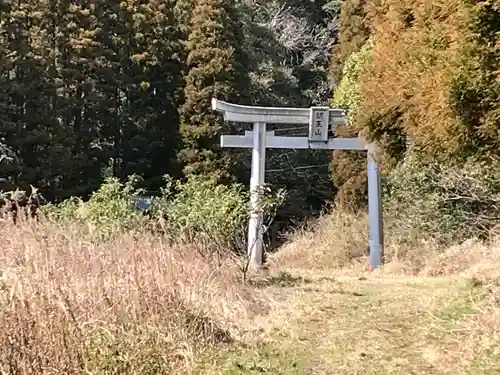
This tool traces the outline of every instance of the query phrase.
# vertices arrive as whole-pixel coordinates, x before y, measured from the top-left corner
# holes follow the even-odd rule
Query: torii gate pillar
[[[261,190],[265,183],[265,162],[266,140],[266,123],[256,122],[253,126],[252,164],[251,173],[250,187],[251,195],[251,207],[248,231],[247,248],[247,254],[252,265],[263,265],[263,246],[264,224],[264,214],[260,205]]]

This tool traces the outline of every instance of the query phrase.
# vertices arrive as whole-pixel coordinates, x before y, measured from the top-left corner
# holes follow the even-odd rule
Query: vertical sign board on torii
[[[294,108],[245,106],[228,103],[212,98],[212,109],[221,112],[225,121],[231,121],[245,123],[253,123],[253,131],[248,131],[243,135],[221,135],[221,147],[252,148],[251,179],[250,183],[251,195],[251,211],[248,230],[248,253],[252,265],[259,267],[263,262],[263,214],[259,208],[260,188],[265,184],[265,148],[294,149],[316,149],[333,150],[337,149],[367,151],[368,157],[368,177],[370,268],[374,269],[380,266],[383,261],[384,250],[380,172],[374,146],[370,144],[365,145],[360,138],[335,138],[336,126],[345,124],[345,111],[341,109],[332,109],[328,107]],[[309,125],[309,137],[300,137],[275,136],[273,131],[266,132],[266,127],[268,123],[277,124],[286,124]]]

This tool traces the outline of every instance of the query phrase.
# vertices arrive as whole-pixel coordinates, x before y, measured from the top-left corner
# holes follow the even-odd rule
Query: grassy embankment
[[[316,374],[500,374],[500,248],[498,241],[487,245],[470,242],[437,255],[430,243],[427,249],[407,249],[396,254],[396,245],[388,244],[389,264],[372,274],[366,272],[366,232],[363,219],[333,215],[322,219],[314,232],[306,230],[293,234],[288,245],[270,258],[270,276],[253,279],[248,285],[242,285],[238,268],[231,262],[216,270],[193,246],[168,246],[161,238],[128,234],[107,243],[92,243],[76,229],[62,229],[49,225],[12,227],[6,223],[0,242],[0,369],[2,374]]]

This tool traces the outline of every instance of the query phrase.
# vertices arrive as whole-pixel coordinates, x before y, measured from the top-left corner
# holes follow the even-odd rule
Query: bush
[[[102,237],[108,237],[118,233],[128,230],[144,228],[147,223],[147,218],[139,211],[135,207],[134,202],[134,198],[140,195],[142,191],[136,187],[142,180],[138,177],[134,175],[129,177],[125,183],[120,182],[118,178],[114,177],[108,177],[98,190],[92,194],[91,198],[85,202],[79,198],[73,197],[59,204],[45,206],[43,210],[46,216],[52,220],[64,224],[79,224],[87,226],[90,233]]]
[[[367,187],[366,156],[365,152],[355,152],[347,150],[335,150],[333,154],[331,166],[332,173],[331,177],[334,184],[338,189],[336,197],[336,202],[344,209],[356,209],[363,208],[366,204]],[[363,45],[359,51],[351,54],[346,60],[342,77],[335,91],[332,103],[333,106],[345,109],[347,110],[347,125],[337,128],[338,136],[343,137],[347,136],[352,137],[358,136],[358,130],[354,121],[357,108],[361,99],[361,79],[365,65],[371,55],[373,43],[369,38]]]
[[[361,48],[360,51],[351,54],[346,61],[343,71],[342,77],[335,91],[332,103],[335,106],[348,110],[347,122],[349,126],[355,126],[354,118],[355,112],[361,100],[361,78],[366,63],[371,56],[373,47],[373,41],[369,39]]]
[[[185,181],[173,181],[169,176],[165,176],[165,186],[161,191],[161,195],[152,199],[149,216],[144,215],[135,206],[135,199],[144,192],[137,187],[141,180],[136,176],[132,176],[124,183],[113,177],[107,178],[102,186],[85,202],[78,198],[71,198],[57,205],[44,206],[44,212],[49,219],[65,225],[74,224],[84,225],[88,228],[91,235],[96,235],[101,238],[107,238],[132,230],[139,231],[161,229],[172,242],[196,243],[218,249],[242,250],[247,231],[250,194],[241,184],[220,185],[212,178],[192,175]],[[262,192],[262,209],[265,215],[265,221],[269,225],[275,215],[276,210],[284,201],[284,191],[280,190],[274,193],[267,186]]]
[[[162,196],[154,200],[152,206],[152,215],[162,221],[163,230],[173,239],[193,243],[209,244],[214,247],[242,250],[241,247],[247,234],[250,194],[241,184],[223,185],[217,185],[216,180],[207,177],[191,175],[186,182],[172,181],[167,175],[166,186],[162,192]],[[276,210],[283,202],[284,194],[283,189],[272,194],[271,189],[267,188],[262,191],[262,209],[265,214],[265,220],[268,224],[274,217]]]
[[[500,173],[496,163],[471,161],[462,166],[447,165],[433,161],[424,161],[418,154],[414,153],[408,155],[403,163],[389,173],[384,182],[387,226],[397,226],[397,232],[410,241],[416,238],[434,238],[439,244],[447,245],[458,243],[470,238],[486,238],[492,228],[500,222]]]

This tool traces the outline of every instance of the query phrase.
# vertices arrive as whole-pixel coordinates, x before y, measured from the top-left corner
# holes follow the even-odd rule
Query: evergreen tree
[[[124,121],[128,121],[129,126],[124,126],[123,143],[123,164],[120,173],[123,177],[132,173],[144,175],[147,187],[157,190],[163,183],[162,176],[167,173],[174,176],[178,174],[176,155],[179,148],[178,126],[179,122],[178,111],[182,81],[180,55],[181,49],[179,28],[173,15],[174,1],[161,2],[151,1],[147,6],[136,4],[129,10],[132,14],[133,22],[133,35],[130,41],[130,58],[134,64],[127,67],[125,72],[130,86],[127,92],[127,100],[123,107]]]
[[[340,12],[338,40],[333,50],[330,68],[330,79],[335,83],[339,81],[346,59],[353,53],[359,51],[370,35],[370,26],[369,15],[367,7],[368,2],[365,0],[344,0],[341,5]]]
[[[219,148],[217,135],[223,130],[229,130],[219,114],[214,113],[211,109],[211,98],[216,98],[242,104],[247,103],[246,94],[248,90],[248,80],[244,62],[244,56],[241,47],[242,41],[241,26],[234,8],[234,3],[229,0],[197,0],[194,5],[188,29],[188,35],[185,45],[187,55],[184,94],[184,102],[181,108],[181,132],[184,148],[179,155],[183,163],[185,173],[218,173],[222,179],[230,178],[232,162],[230,155]]]
[[[99,135],[99,147],[110,163],[111,173],[121,178],[134,173],[145,176],[145,183],[148,188],[157,189],[162,183],[162,175],[166,173],[175,175],[176,153],[178,142],[178,117],[177,110],[181,80],[177,26],[172,10],[173,2],[161,2],[152,1],[147,4],[133,0],[127,1],[102,1],[95,9],[102,25],[96,37],[101,56],[93,71],[93,77],[100,92],[99,101],[102,103],[97,113],[101,124]]]
[[[4,168],[1,173],[14,184],[25,188],[31,183],[46,188],[57,184],[66,169],[65,163],[68,158],[67,150],[61,142],[64,137],[64,127],[53,114],[55,89],[54,82],[51,78],[51,68],[50,57],[51,45],[46,42],[50,39],[48,27],[52,22],[50,4],[45,1],[26,1],[22,3],[11,3],[7,11],[2,16],[0,33],[4,50],[2,62],[2,84],[0,89],[3,107],[0,116],[0,126],[1,136],[10,147],[18,153],[20,165],[14,169]]]
[[[52,0],[53,25],[51,27],[54,36],[51,40],[53,47],[53,54],[51,58],[53,67],[53,78],[57,83],[57,95],[54,99],[55,105],[53,113],[64,126],[68,137],[67,141],[60,140],[70,148],[71,155],[68,159],[67,171],[59,189],[59,196],[66,197],[74,195],[79,196],[86,196],[99,186],[101,179],[101,171],[107,160],[105,151],[102,147],[98,147],[100,139],[101,121],[101,108],[107,104],[103,99],[94,77],[93,73],[98,65],[102,54],[102,50],[97,43],[97,33],[101,26],[94,1],[82,1],[77,4],[67,0]]]
[[[152,2],[147,5],[137,1],[82,1],[77,4],[68,0],[54,0],[34,1],[28,0],[5,7],[0,20],[1,53],[0,58],[0,141],[18,154],[20,164],[2,162],[1,176],[11,183],[3,188],[36,184],[50,197],[85,196],[101,184],[104,171],[111,160],[114,174],[120,176],[135,172],[146,176],[148,185],[158,187],[164,173],[175,174],[171,167],[176,164],[179,92],[181,85],[178,26],[172,12],[173,3]]]

